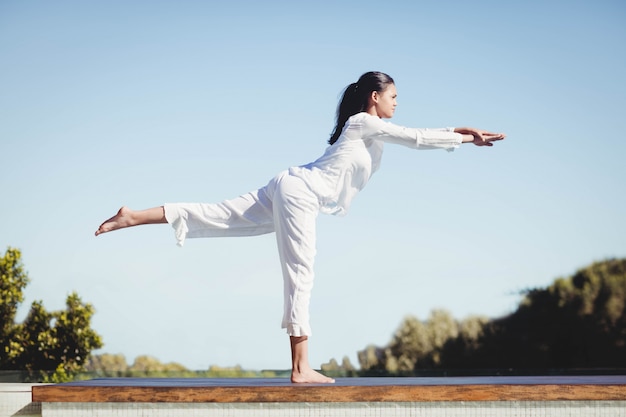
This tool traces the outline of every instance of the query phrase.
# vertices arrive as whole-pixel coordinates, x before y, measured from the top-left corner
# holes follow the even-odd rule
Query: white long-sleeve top
[[[462,135],[453,132],[454,128],[430,129],[420,129],[403,127],[384,121],[378,117],[363,112],[350,117],[346,123],[340,136],[334,144],[328,147],[323,155],[315,161],[306,165],[289,168],[290,174],[301,178],[317,196],[320,202],[320,211],[328,214],[343,215],[347,212],[354,197],[367,183],[375,171],[379,168],[385,142],[402,145],[415,149],[445,149],[451,152],[462,143]]]

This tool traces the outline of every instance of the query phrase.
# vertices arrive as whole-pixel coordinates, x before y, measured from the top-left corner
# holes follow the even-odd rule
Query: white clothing
[[[282,326],[290,336],[300,336],[311,335],[309,320],[309,304],[314,275],[313,265],[316,252],[316,220],[319,210],[319,203],[317,198],[302,180],[283,171],[262,188],[233,199],[214,204],[200,203],[180,203],[164,205],[165,217],[175,230],[175,235],[179,245],[183,245],[185,238],[232,236],[249,236],[275,232],[283,276],[284,290],[284,308]]]
[[[309,320],[309,304],[314,274],[313,268],[315,253],[315,223],[318,212],[343,215],[347,212],[353,198],[366,184],[372,175],[380,166],[384,142],[398,144],[417,149],[433,149],[440,148],[452,150],[461,145],[462,137],[451,129],[415,129],[398,126],[366,113],[359,113],[348,119],[338,140],[315,162],[283,171],[260,189],[220,203],[187,203],[165,204],[165,217],[174,229],[178,244],[182,246],[186,238],[233,236],[249,236],[275,232],[284,281],[284,311],[282,325],[290,336],[311,335]]]
[[[347,212],[353,198],[367,183],[374,172],[379,168],[385,142],[403,145],[415,149],[432,149],[443,148],[450,151],[461,145],[462,135],[453,132],[454,128],[438,129],[417,129],[403,127],[386,122],[378,117],[363,112],[350,117],[344,127],[341,135],[335,143],[327,148],[325,153],[316,161],[304,166],[289,168],[290,174],[302,178],[319,198],[321,206],[320,210],[325,213],[343,215]]]

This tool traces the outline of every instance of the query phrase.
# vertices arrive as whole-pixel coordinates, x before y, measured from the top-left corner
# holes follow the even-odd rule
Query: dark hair
[[[368,104],[370,95],[374,91],[381,92],[385,90],[390,84],[394,84],[394,80],[387,74],[380,72],[367,72],[360,77],[358,81],[347,86],[344,91],[340,102],[337,108],[336,119],[336,126],[328,142],[331,145],[335,143],[341,134],[344,126],[349,117],[365,110]]]

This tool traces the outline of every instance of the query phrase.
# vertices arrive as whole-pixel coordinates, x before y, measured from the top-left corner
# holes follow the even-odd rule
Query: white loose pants
[[[284,171],[275,177],[263,188],[220,203],[187,203],[165,204],[165,217],[174,229],[178,244],[182,246],[186,238],[241,236],[251,236],[275,232],[284,281],[284,309],[282,325],[290,336],[299,336],[312,335],[309,320],[309,305],[314,276],[313,268],[316,251],[316,219],[319,212],[319,200],[301,179]]]

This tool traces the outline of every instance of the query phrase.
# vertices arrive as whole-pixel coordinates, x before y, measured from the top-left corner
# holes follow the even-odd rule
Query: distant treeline
[[[455,320],[446,310],[434,310],[425,322],[411,316],[405,318],[388,344],[382,347],[370,345],[358,353],[361,370],[357,371],[345,360],[341,366],[334,360],[322,367],[325,371],[349,375],[397,375],[506,373],[511,374],[564,373],[617,373],[626,371],[626,259],[611,259],[595,263],[578,271],[571,277],[556,279],[548,288],[536,288],[524,291],[523,298],[515,312],[503,318],[471,317],[461,321]]]
[[[589,373],[626,373],[626,259],[609,259],[583,268],[570,277],[556,279],[548,288],[534,288],[523,292],[523,298],[515,312],[505,317],[494,319],[475,316],[458,321],[445,310],[434,310],[425,321],[411,316],[404,319],[388,344],[382,347],[370,345],[358,353],[360,370],[353,366],[346,357],[340,365],[335,359],[322,366],[323,371],[338,376],[457,374],[504,374]],[[226,368],[213,366],[203,371],[191,371],[176,363],[163,364],[150,356],[140,356],[129,366],[123,355],[93,355],[92,351],[102,347],[102,338],[90,326],[95,307],[82,301],[76,293],[68,295],[65,310],[47,311],[41,301],[34,301],[23,322],[15,322],[17,310],[24,299],[24,289],[30,280],[21,261],[21,251],[9,247],[0,258],[0,379],[8,382],[21,381],[61,382],[85,376],[271,377],[284,375],[279,371],[247,371],[238,366]]]
[[[222,367],[214,365],[210,366],[207,370],[190,370],[177,362],[163,363],[153,357],[146,355],[137,356],[132,364],[128,364],[123,354],[105,354],[92,355],[86,363],[82,374],[78,375],[79,379],[83,378],[104,377],[193,377],[216,378],[222,378],[267,377],[273,377],[278,376],[276,371],[258,371],[246,370],[238,365],[230,367]]]

